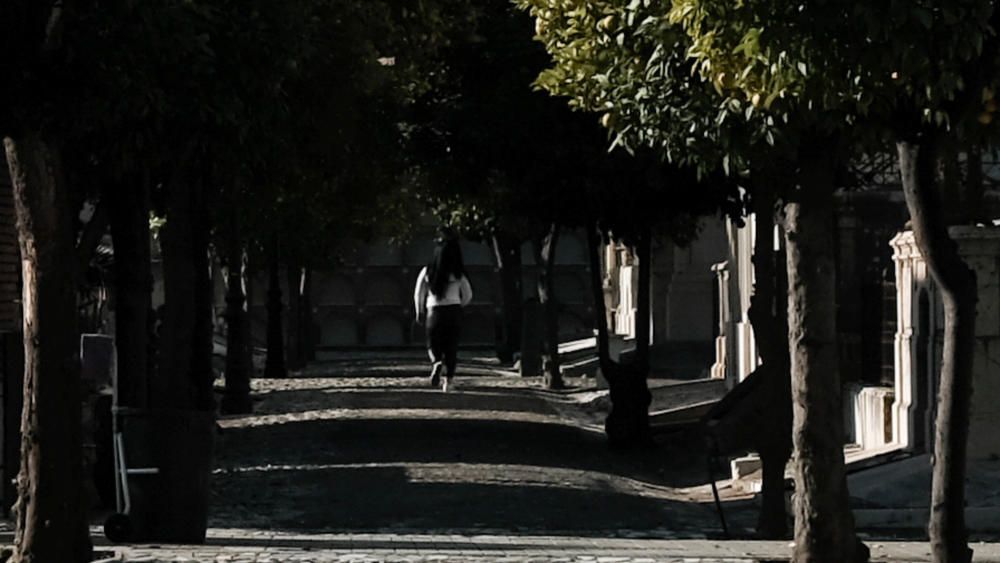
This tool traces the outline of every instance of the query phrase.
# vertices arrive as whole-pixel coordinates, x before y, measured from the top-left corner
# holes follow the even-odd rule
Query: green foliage
[[[438,54],[458,28],[464,28],[475,13],[464,0],[440,0],[417,3],[386,1],[314,3],[313,21],[319,22],[298,65],[298,72],[286,87],[290,113],[270,138],[288,147],[278,158],[272,158],[264,175],[275,180],[266,188],[272,192],[274,205],[260,206],[254,198],[245,200],[253,229],[265,239],[275,229],[283,232],[286,258],[300,264],[323,265],[338,260],[345,240],[367,239],[380,234],[404,235],[413,222],[407,195],[409,180],[405,175],[408,164],[404,147],[409,109],[416,98],[435,86],[442,76]]]
[[[473,36],[465,43],[456,43],[446,59],[451,88],[438,89],[424,107],[424,120],[416,138],[424,149],[423,200],[441,222],[471,238],[483,239],[499,229],[530,239],[541,234],[552,221],[571,228],[598,221],[624,238],[634,238],[643,226],[654,226],[681,240],[693,231],[691,216],[715,212],[720,206],[739,207],[739,198],[730,182],[723,182],[710,186],[698,185],[695,174],[651,156],[644,145],[629,146],[635,155],[608,148],[608,138],[592,115],[572,111],[564,103],[531,86],[550,60],[543,46],[533,40],[531,19],[504,0],[481,3],[482,12]],[[588,12],[595,3],[577,3],[583,18],[596,21]],[[581,94],[575,105],[599,104]]]
[[[993,4],[985,0],[790,3],[773,0],[515,0],[535,17],[537,36],[552,57],[553,65],[540,76],[537,84],[555,95],[568,97],[572,106],[602,114],[602,123],[614,133],[616,145],[653,147],[669,160],[694,164],[706,172],[722,167],[727,173],[747,174],[750,168],[782,169],[801,142],[817,134],[840,136],[848,150],[878,150],[901,122],[951,127],[970,139],[993,133],[997,60]]]
[[[993,3],[985,0],[936,0],[877,2],[823,2],[798,5],[767,0],[732,2],[712,0],[675,0],[668,18],[682,26],[693,43],[689,53],[702,77],[713,82],[727,98],[753,103],[783,123],[796,125],[798,130],[815,128],[846,133],[859,143],[877,142],[883,130],[900,128],[900,121],[917,119],[939,127],[960,127],[992,119],[988,104],[995,89],[996,73],[982,70],[996,68],[996,46],[983,47],[993,41]]]
[[[404,166],[403,150],[408,106],[443,79],[438,53],[476,15],[468,0],[353,0],[150,0],[145,2],[92,0],[74,3],[65,13],[54,48],[43,50],[44,34],[53,2],[5,2],[0,9],[0,36],[11,57],[0,62],[7,83],[0,93],[0,134],[19,128],[45,129],[63,145],[75,184],[95,185],[144,179],[157,188],[153,204],[174,181],[203,183],[222,225],[237,207],[244,233],[265,241],[276,228],[286,232],[287,249],[295,260],[330,259],[344,236],[365,237],[379,230],[399,230],[408,224],[397,188]]]
[[[601,0],[592,2],[551,0],[518,0],[518,4],[535,16],[537,36],[551,56],[553,65],[538,76],[537,85],[555,95],[568,97],[572,107],[601,114],[600,122],[613,133],[613,143],[634,151],[648,146],[668,161],[695,167],[704,174],[711,174],[722,167],[734,175],[747,169],[746,151],[763,141],[775,142],[767,120],[759,119],[740,102],[723,98],[697,74],[688,53],[691,46],[688,36],[668,19],[669,4],[659,1]]]

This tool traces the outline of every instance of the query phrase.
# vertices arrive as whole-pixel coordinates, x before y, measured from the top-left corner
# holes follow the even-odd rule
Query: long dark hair
[[[460,246],[457,238],[447,238],[436,246],[433,259],[428,266],[427,273],[431,292],[438,297],[443,297],[451,277],[459,279],[466,274]]]

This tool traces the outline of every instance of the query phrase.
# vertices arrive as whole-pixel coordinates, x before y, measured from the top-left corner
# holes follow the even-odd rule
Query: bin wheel
[[[107,518],[104,525],[104,531],[105,535],[111,542],[118,543],[124,542],[128,540],[132,534],[132,526],[128,515],[120,513],[115,513]]]

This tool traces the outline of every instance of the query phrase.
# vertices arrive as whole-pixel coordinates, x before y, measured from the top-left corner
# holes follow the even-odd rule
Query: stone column
[[[931,354],[927,346],[917,346],[917,342],[928,342],[935,331],[933,326],[934,316],[930,307],[933,290],[929,272],[916,246],[911,232],[901,232],[890,241],[896,272],[896,301],[897,329],[894,342],[894,399],[892,412],[893,443],[910,450],[923,451],[927,444],[927,428],[929,424],[928,393],[920,393],[920,388],[929,388],[931,370],[927,369],[931,364]],[[920,301],[926,303],[921,312]]]
[[[615,316],[619,301],[618,269],[619,271],[618,254],[616,244],[612,241],[604,246],[604,258],[602,266],[602,287],[604,294],[606,315],[605,321],[611,334],[615,333]]]
[[[755,247],[756,215],[752,214],[746,220],[745,227],[739,228],[730,220],[728,226],[732,233],[732,260],[734,264],[735,280],[730,285],[732,334],[736,336],[737,345],[736,350],[738,355],[733,356],[736,370],[735,383],[741,381],[753,372],[759,363],[754,332],[747,314],[754,289],[755,275],[753,264],[753,255]]]
[[[638,267],[630,253],[623,253],[627,260],[623,260],[619,269],[618,281],[619,295],[618,307],[616,308],[614,333],[625,336],[631,340],[635,335],[635,322],[638,280]]]
[[[728,278],[729,274],[727,267],[728,262],[721,262],[712,266],[712,271],[716,276],[718,301],[718,335],[715,340],[715,362],[711,368],[710,374],[712,379],[727,379],[728,367],[730,363],[727,344],[728,328],[730,323]]]
[[[942,315],[934,284],[910,232],[902,232],[891,241],[896,264],[898,329],[896,334],[895,397],[893,408],[893,442],[911,449],[927,449],[931,443],[931,414],[934,410],[938,374],[940,370]],[[963,226],[950,228],[951,237],[958,243],[960,253],[977,275],[978,297],[972,401],[968,453],[970,459],[984,459],[1000,455],[1000,371],[1000,257],[1000,228]]]

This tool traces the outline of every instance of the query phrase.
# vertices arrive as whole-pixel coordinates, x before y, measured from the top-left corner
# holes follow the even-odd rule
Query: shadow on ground
[[[241,473],[231,477],[218,491],[247,488],[258,491],[256,495],[231,508],[243,513],[246,523],[255,528],[318,530],[327,529],[497,529],[501,528],[594,530],[663,528],[699,532],[711,526],[714,515],[703,507],[684,507],[679,503],[609,491],[563,488],[550,484],[484,484],[441,482],[413,482],[407,469],[400,467],[351,467]]]
[[[275,390],[259,396],[254,414],[296,413],[320,409],[389,409],[393,408],[416,409],[428,409],[494,412],[522,412],[551,415],[556,414],[543,397],[533,390],[513,389],[497,392],[495,388],[462,382],[460,401],[455,399],[455,394],[445,394],[436,389],[426,388],[376,387],[351,387],[337,386],[321,387],[305,390]]]
[[[551,468],[598,472],[668,487],[688,487],[707,483],[705,450],[694,429],[681,430],[660,438],[664,443],[645,451],[613,452],[607,448],[603,437],[561,424],[510,420],[417,418],[364,418],[364,411],[356,411],[353,418],[295,421],[261,426],[226,428],[221,435],[217,466],[226,469],[272,465],[324,464],[451,463],[533,466],[540,471]]]
[[[597,534],[609,530],[669,530],[682,536],[711,534],[719,525],[712,505],[685,501],[666,487],[685,487],[707,483],[704,452],[697,434],[691,431],[671,433],[657,448],[642,452],[616,453],[608,450],[602,437],[560,423],[507,420],[448,418],[366,418],[366,408],[387,409],[398,398],[411,407],[446,408],[451,411],[482,410],[481,415],[525,408],[525,397],[507,397],[508,405],[494,396],[467,394],[457,409],[453,396],[411,390],[389,399],[370,393],[340,393],[352,410],[349,417],[299,421],[225,429],[218,441],[217,469],[213,477],[213,526],[298,530],[362,530],[400,528],[429,530],[476,529],[528,530],[555,533],[564,530]]]

